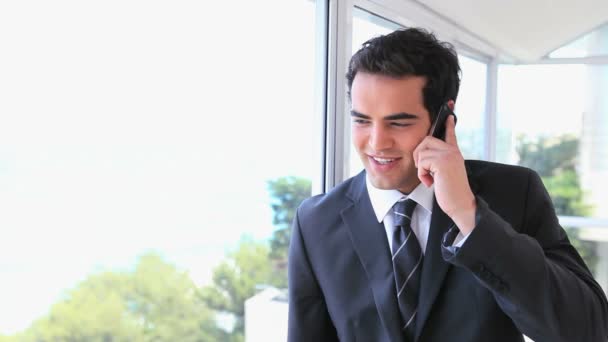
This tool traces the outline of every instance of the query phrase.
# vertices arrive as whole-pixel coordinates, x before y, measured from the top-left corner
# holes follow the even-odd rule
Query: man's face
[[[397,79],[377,74],[358,72],[355,77],[351,87],[352,112],[351,110],[353,143],[363,163],[369,178],[374,186],[381,189],[397,189],[404,193],[409,193],[420,183],[413,159],[413,151],[428,133],[431,125],[429,113],[424,105],[422,90],[426,81],[424,77],[412,76]]]

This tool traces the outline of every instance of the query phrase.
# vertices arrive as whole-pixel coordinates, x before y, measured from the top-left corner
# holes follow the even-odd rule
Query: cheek
[[[399,143],[400,147],[403,151],[406,151],[413,152],[414,150],[424,138],[426,136],[422,135],[424,136],[410,136],[402,138]]]
[[[359,149],[361,147],[366,145],[367,141],[367,136],[363,130],[357,128],[353,128],[351,131],[351,139],[354,146]]]

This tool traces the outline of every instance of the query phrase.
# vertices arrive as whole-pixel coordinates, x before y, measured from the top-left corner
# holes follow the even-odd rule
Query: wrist
[[[473,196],[469,206],[460,210],[450,217],[454,222],[462,234],[466,236],[472,232],[476,225],[476,216],[477,206],[475,197]]]

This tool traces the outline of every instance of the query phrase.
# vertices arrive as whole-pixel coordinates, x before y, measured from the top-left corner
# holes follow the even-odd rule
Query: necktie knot
[[[405,199],[405,198],[398,201],[394,206],[395,226],[409,226],[411,222],[411,218],[414,210],[417,204],[414,200],[410,199]]]

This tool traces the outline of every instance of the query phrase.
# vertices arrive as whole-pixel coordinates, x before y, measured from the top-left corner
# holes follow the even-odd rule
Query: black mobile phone
[[[446,121],[449,115],[453,115],[456,123],[457,119],[455,114],[449,107],[445,102],[441,107],[431,129],[431,136],[435,137],[445,141]]]

